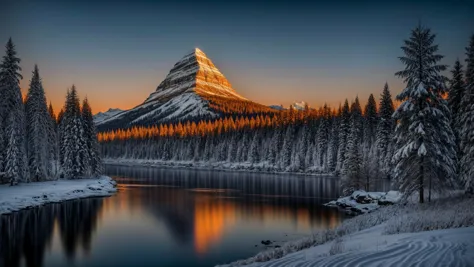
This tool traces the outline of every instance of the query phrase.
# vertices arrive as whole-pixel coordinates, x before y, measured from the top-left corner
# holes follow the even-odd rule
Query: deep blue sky
[[[379,95],[384,83],[388,80],[394,95],[402,89],[403,83],[393,75],[403,67],[396,57],[403,55],[400,46],[419,22],[429,27],[437,34],[440,53],[446,56],[443,63],[451,65],[457,57],[464,59],[464,49],[474,31],[474,1],[462,0],[440,1],[301,1],[277,1],[253,3],[249,1],[185,1],[181,3],[148,1],[45,1],[5,0],[0,11],[0,42],[5,43],[10,35],[16,44],[22,63],[24,78],[21,88],[27,89],[34,63],[38,63],[48,96],[57,109],[62,103],[66,89],[74,82],[83,96],[87,94],[96,112],[110,107],[129,108],[143,101],[156,87],[176,61],[195,46],[201,48],[232,83],[234,88],[247,98],[266,104],[284,104],[304,100],[314,107],[327,102],[334,107],[346,98],[352,99],[358,94],[364,103],[370,92]]]

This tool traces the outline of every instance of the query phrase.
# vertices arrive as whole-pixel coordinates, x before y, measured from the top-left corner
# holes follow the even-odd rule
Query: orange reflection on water
[[[221,239],[226,227],[230,227],[236,222],[236,209],[234,203],[222,201],[208,196],[202,197],[203,196],[196,198],[194,220],[194,239],[195,249],[198,254],[204,254],[209,249],[211,245],[216,244]]]

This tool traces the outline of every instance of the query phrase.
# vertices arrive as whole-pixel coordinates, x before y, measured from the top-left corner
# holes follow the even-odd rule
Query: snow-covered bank
[[[333,262],[328,266],[358,266],[358,262],[352,259],[361,253],[347,254],[347,258],[338,263],[332,261],[332,255],[342,253],[341,258],[347,252],[350,245],[345,245],[346,241],[351,239],[352,234],[366,235],[364,230],[377,226],[378,236],[383,236],[387,239],[387,244],[379,243],[376,238],[377,248],[383,245],[387,245],[385,252],[387,259],[396,258],[395,263],[400,262],[399,258],[391,254],[389,246],[390,235],[395,235],[407,233],[415,233],[425,231],[470,227],[468,231],[473,231],[474,221],[474,198],[465,196],[440,198],[430,203],[421,204],[413,203],[408,203],[384,206],[373,212],[363,214],[345,221],[334,229],[323,230],[316,232],[312,235],[302,239],[288,242],[280,247],[261,252],[255,256],[247,259],[234,262],[226,266],[237,266],[253,264],[250,266],[268,266],[271,262],[278,266],[286,266],[297,260],[301,267],[307,265],[300,262],[301,258],[308,261],[308,266],[313,266],[313,260],[315,266],[325,266],[323,260]],[[410,251],[415,250],[417,245],[412,245],[403,252],[393,252],[403,254],[399,257],[411,257]],[[458,244],[455,239],[449,239],[453,242],[452,246],[459,248],[468,247],[461,239]],[[322,250],[317,250],[317,256],[311,253],[312,249],[320,246]],[[375,266],[381,266],[379,259],[374,257]],[[446,246],[446,244],[430,244],[425,246]],[[357,258],[365,265],[372,262]],[[449,250],[451,256],[459,252]],[[421,266],[435,266],[424,262]],[[366,248],[362,246],[358,249],[362,251]],[[399,266],[408,266],[405,262]],[[398,246],[395,251],[402,249]],[[368,234],[365,238],[372,238]],[[460,264],[460,266],[473,266]],[[394,237],[395,241],[400,239]],[[452,266],[445,264],[442,266]],[[414,234],[409,235],[418,236]]]
[[[356,215],[374,211],[384,205],[390,205],[395,204],[400,202],[402,198],[402,194],[398,191],[380,192],[366,192],[362,190],[358,190],[353,192],[350,196],[342,197],[338,199],[325,204],[326,206],[333,207],[337,207],[343,209],[347,214],[352,215]]]
[[[335,175],[331,173],[322,173],[315,170],[308,172],[284,171],[274,169],[274,167],[262,163],[254,164],[246,162],[242,163],[218,162],[184,161],[168,161],[158,160],[138,159],[116,158],[103,158],[103,164],[130,166],[157,167],[185,168],[205,170],[231,171],[265,173],[282,174],[290,173],[297,175],[307,175],[330,176]]]
[[[347,236],[341,239],[294,253],[285,257],[263,263],[254,263],[248,266],[270,266],[274,267],[283,266],[316,266],[320,267],[329,266],[333,267],[346,266],[356,267],[387,266],[474,266],[474,227],[427,231],[416,233],[387,235],[383,234],[384,228],[382,224]]]
[[[16,186],[0,185],[0,215],[9,213],[23,209],[50,203],[63,201],[81,198],[109,196],[113,194],[117,191],[116,186],[116,182],[106,175],[96,179],[88,179],[66,180],[26,183],[21,183]]]

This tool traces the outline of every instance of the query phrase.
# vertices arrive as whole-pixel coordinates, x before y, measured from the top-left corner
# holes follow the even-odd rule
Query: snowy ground
[[[474,227],[460,228],[389,235],[383,235],[384,225],[379,225],[347,236],[341,240],[331,242],[294,253],[282,258],[262,263],[254,263],[247,266],[270,266],[274,267],[283,266],[316,266],[320,267],[327,266],[335,267],[344,266],[354,267],[359,266],[367,267],[372,266],[398,266],[402,267],[409,266],[474,266]]]
[[[302,239],[288,242],[280,247],[263,251],[253,257],[231,263],[227,266],[316,266],[474,266],[474,198],[462,195],[436,199],[430,203],[421,204],[408,202],[399,204],[381,207],[377,210],[357,216],[345,221],[334,229],[322,230]]]
[[[59,202],[74,199],[90,197],[109,196],[113,194],[117,191],[116,186],[116,182],[107,176],[103,176],[96,179],[59,180],[55,181],[38,182],[28,183],[21,183],[16,186],[0,185],[0,214],[6,214],[26,208],[42,205],[48,203]]]

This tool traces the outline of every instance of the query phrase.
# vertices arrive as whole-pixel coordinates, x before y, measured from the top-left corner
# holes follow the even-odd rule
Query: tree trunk
[[[429,180],[429,189],[428,202],[431,202],[431,198],[432,184],[432,178],[430,175]]]
[[[424,175],[423,160],[421,160],[420,168],[419,189],[419,203],[424,203]]]

